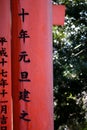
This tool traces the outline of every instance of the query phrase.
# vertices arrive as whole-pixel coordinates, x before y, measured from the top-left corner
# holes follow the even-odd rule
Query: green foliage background
[[[65,25],[63,27],[59,26],[54,26],[53,29],[53,44],[54,48],[53,51],[54,71],[54,110],[55,114],[54,118],[55,126],[55,130],[58,130],[60,126],[62,126],[67,125],[70,129],[71,130],[87,130],[87,122],[86,124],[87,115],[86,110],[87,112],[87,101],[86,103],[87,97],[87,1],[85,0],[54,0],[53,3],[56,4],[63,4],[67,7],[66,8]]]

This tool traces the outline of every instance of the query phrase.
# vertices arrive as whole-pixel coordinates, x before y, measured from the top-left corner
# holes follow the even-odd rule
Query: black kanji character
[[[0,50],[0,56],[3,56],[8,57],[6,50],[6,48],[2,48],[2,50]]]
[[[6,80],[2,78],[0,81],[0,86],[3,86],[3,88],[8,85],[7,80]]]
[[[19,79],[19,81],[30,82],[30,79],[28,79],[28,72],[25,71],[20,73],[21,75],[21,79]]]
[[[7,93],[4,88],[1,93],[0,91],[0,94],[4,97]]]
[[[0,37],[0,42],[3,47],[4,42],[8,42],[7,41],[4,37]]]
[[[17,14],[20,16],[22,16],[22,21],[24,22],[25,15],[29,15],[29,13],[26,13],[22,7],[22,13]]]
[[[19,38],[22,38],[24,43],[25,43],[25,38],[30,38],[30,37],[27,33],[27,31],[25,31],[22,29],[19,34]]]
[[[1,63],[3,67],[5,63],[6,63],[8,62],[4,60],[6,59],[2,58],[2,61],[0,61],[0,65]]]
[[[1,126],[1,129],[0,130],[7,130],[7,126]]]
[[[7,77],[7,73],[8,73],[6,70],[5,72],[3,68],[0,73],[2,76],[3,77]]]
[[[20,93],[19,97],[19,100],[24,100],[26,102],[30,102],[28,94],[29,96],[30,92],[25,89],[23,90],[25,91],[20,91],[19,95]]]
[[[25,117],[28,116],[28,113],[23,110],[21,114],[20,115],[20,119],[21,119],[28,122],[32,120],[29,119]]]
[[[7,122],[7,118],[9,118],[4,115],[2,115],[1,119],[0,117],[1,121],[1,124],[6,124]]]
[[[22,51],[19,56],[19,61],[23,61],[22,60],[25,62],[30,62],[30,59],[26,59],[26,57],[29,55],[25,52],[27,51]]]
[[[7,105],[2,105],[1,108],[1,114],[7,114]]]

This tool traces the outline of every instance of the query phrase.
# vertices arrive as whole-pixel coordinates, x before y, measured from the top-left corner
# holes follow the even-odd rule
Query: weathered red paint
[[[13,121],[12,114],[12,99],[11,86],[12,88],[11,83],[11,19],[10,4],[10,0],[4,1],[5,0],[0,0],[0,40],[3,37],[8,41],[6,42],[2,45],[0,41],[0,50],[1,52],[2,48],[5,49],[4,51],[7,56],[7,57],[2,53],[3,54],[2,56],[0,52],[0,63],[2,60],[2,58],[6,61],[8,62],[6,63],[2,66],[2,64],[0,64],[0,125],[0,130],[3,129],[5,129],[6,126],[8,130],[12,130],[12,126],[13,122],[11,121]],[[3,87],[2,85],[1,87],[1,81],[2,79],[7,80],[5,81],[9,84],[8,85]],[[8,117],[6,119],[6,125],[5,123],[4,125],[5,121],[4,123],[5,120],[2,122],[2,120],[1,118],[3,117],[4,114],[4,117]],[[3,89],[4,90],[6,91],[3,91],[8,93],[3,96],[2,97],[2,93],[1,95]],[[8,72],[3,74],[2,76],[2,73],[1,75],[2,69],[6,72],[6,71]],[[1,106],[2,106],[6,105],[7,107],[7,110],[6,108],[5,106],[3,110]],[[3,104],[3,101],[7,101],[9,102],[4,102]],[[7,75],[7,77],[3,77],[5,76]],[[3,128],[1,128],[1,126],[3,126]],[[6,113],[6,109],[7,111]],[[1,125],[1,121],[2,123]]]
[[[42,130],[53,130],[53,75],[52,70],[53,72],[52,63],[52,4],[50,0],[39,0],[35,1],[29,0],[24,1],[18,0],[19,1],[12,0],[12,64],[13,90],[13,103],[14,123],[14,130]],[[30,93],[30,98],[31,102],[30,103],[26,103],[23,101],[19,101],[18,97],[19,91],[23,89],[24,88],[25,88],[29,90],[31,94]],[[18,58],[20,51],[26,50],[27,53],[28,52],[31,62],[28,64],[23,63],[19,63]],[[27,83],[19,83],[18,78],[19,80],[20,72],[24,70],[28,71],[31,82],[26,84]],[[21,29],[23,29],[27,30],[30,36],[29,40],[27,37],[25,44],[23,44],[22,39],[19,39],[18,36]],[[29,123],[20,119],[19,117],[22,110],[26,110],[29,114],[29,118],[32,120]],[[23,24],[21,17],[17,14],[20,13],[22,8],[24,8],[25,12],[29,12],[29,16],[25,16],[25,21]]]
[[[54,3],[52,8],[53,8],[52,12],[54,14],[52,15],[53,21],[53,25],[64,25],[65,15],[65,5],[54,5]]]
[[[9,1],[0,0],[0,37],[6,37],[7,43],[4,47],[6,48],[8,55],[8,62],[4,69],[8,71],[8,73],[7,80],[9,85],[5,88],[8,93],[4,99],[4,100],[8,100],[7,107],[8,105],[7,118],[8,116],[7,123],[7,129],[10,130],[53,130],[53,76],[52,54],[52,24],[55,25],[63,25],[64,23],[64,13],[65,7],[63,6],[59,6],[53,5],[52,7],[52,3],[51,0],[35,0],[37,1],[29,0],[24,1],[22,0],[11,0],[13,1],[7,0]],[[23,102],[25,101],[19,99],[19,95],[20,91],[23,91],[24,89],[28,90],[30,92],[29,97],[30,102]],[[30,60],[30,63],[19,62],[19,56],[22,51],[26,51]],[[20,73],[24,71],[28,71],[28,78],[32,81],[30,82],[19,82],[20,77]],[[30,37],[30,38],[25,39],[25,43],[23,43],[23,39],[19,39],[19,34],[22,29],[27,31],[27,32]],[[25,117],[30,119],[32,121],[28,122],[24,121],[25,120],[20,119],[20,115],[23,110],[24,110],[29,114]],[[17,14],[21,13],[22,9],[22,8],[26,10],[24,11],[29,13],[29,15],[25,16],[25,20],[26,21],[22,22],[22,18]],[[12,110],[12,106],[11,101],[13,101],[13,112]],[[0,71],[3,69],[1,65],[0,67]],[[11,65],[12,67],[12,77],[11,74]],[[1,43],[0,45],[0,49],[2,49]],[[2,77],[0,74],[0,79],[1,81]],[[1,91],[2,90],[0,86],[0,93]],[[3,99],[0,99],[0,101],[3,101]],[[11,91],[11,86],[12,88],[12,94]],[[0,57],[0,61],[1,59],[3,57]],[[53,24],[52,21],[52,17],[53,19]],[[11,80],[12,82],[12,87],[11,84]],[[12,119],[12,115],[14,115],[13,117]],[[53,15],[52,13],[53,10]],[[0,106],[1,108],[1,103]],[[1,117],[1,112],[0,115]]]

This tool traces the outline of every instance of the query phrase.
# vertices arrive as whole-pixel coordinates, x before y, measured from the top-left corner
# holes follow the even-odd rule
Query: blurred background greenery
[[[55,130],[87,130],[87,1],[85,0],[54,0],[53,3],[56,4],[64,4],[66,7],[65,26],[53,26],[53,51],[54,79],[54,111],[55,113],[54,118]]]

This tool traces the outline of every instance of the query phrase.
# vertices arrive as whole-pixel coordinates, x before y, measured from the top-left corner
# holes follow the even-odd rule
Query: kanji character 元
[[[27,51],[22,51],[19,56],[19,61],[23,61],[22,60],[25,62],[30,62],[30,61],[29,57],[28,59],[25,58],[29,55],[25,52]]]

